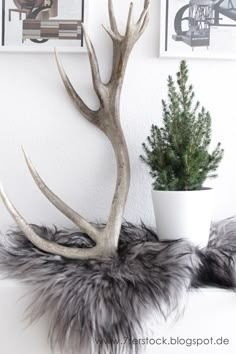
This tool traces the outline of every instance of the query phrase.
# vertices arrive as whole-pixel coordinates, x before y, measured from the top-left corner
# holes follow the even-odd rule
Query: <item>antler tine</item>
[[[84,25],[85,24],[82,24],[83,30],[87,48],[88,49],[88,53],[91,69],[93,81],[93,85],[96,93],[97,93],[98,97],[101,98],[101,94],[100,89],[101,91],[102,82],[100,74],[99,66],[95,50],[91,40]]]
[[[139,30],[139,37],[143,34],[147,27],[149,22],[149,13],[148,10],[145,16],[142,24]]]
[[[50,190],[41,178],[28,157],[23,148],[22,149],[26,163],[31,174],[36,184],[41,191],[50,202],[67,217],[77,226],[83,231],[87,233],[95,242],[99,241],[100,235],[100,230],[99,230],[93,226],[88,222],[79,214],[72,209],[66,204],[55,194]]]
[[[145,0],[144,6],[144,10],[145,9],[149,8],[150,4],[150,0]]]
[[[116,35],[119,34],[119,33],[116,20],[114,13],[114,11],[113,0],[109,0],[108,4],[109,12],[109,16],[111,28],[112,30]]]
[[[116,35],[114,34],[116,33],[111,32],[113,31],[109,29],[104,25],[102,25],[102,26],[107,33],[113,41],[119,41],[122,39]]]
[[[121,35],[113,40],[113,48],[114,57],[112,69],[111,77],[109,82],[111,82],[118,77],[120,78],[120,83],[122,84],[124,75],[130,54],[134,46],[144,31],[148,23],[149,16],[148,15],[150,2],[149,0],[145,0],[143,9],[141,14],[137,23],[132,24],[133,5],[132,1],[130,5],[125,35],[121,36]],[[113,39],[113,33],[108,33],[111,37]]]
[[[147,16],[149,12],[150,4],[150,0],[145,0],[144,7],[144,8],[137,22],[137,26],[140,28],[142,28],[145,22],[148,22],[148,18]]]
[[[60,60],[56,48],[55,51],[55,55],[57,64],[62,80],[69,95],[82,115],[89,121],[96,126],[99,127],[99,123],[97,115],[97,111],[93,111],[88,107],[77,93],[75,90],[68,77]]]
[[[126,29],[126,36],[128,35],[131,29],[132,22],[133,8],[133,2],[131,2],[130,5],[128,17]]]
[[[103,256],[101,251],[99,249],[99,245],[93,248],[85,249],[71,248],[57,244],[57,243],[49,241],[39,236],[20,214],[11,202],[4,190],[2,185],[0,185],[0,196],[5,206],[16,223],[28,239],[31,242],[37,247],[43,251],[60,256],[71,259],[85,259],[94,258],[101,252],[101,257]]]

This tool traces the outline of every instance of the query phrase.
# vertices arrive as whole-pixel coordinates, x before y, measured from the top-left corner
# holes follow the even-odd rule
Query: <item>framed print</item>
[[[88,0],[1,0],[1,10],[0,26],[1,42],[0,51],[51,51],[55,47],[59,47],[61,51],[85,51],[85,45],[83,36],[82,23],[85,22],[88,14]]]
[[[160,54],[161,57],[177,57],[208,58],[228,58],[236,59],[236,0],[161,0],[161,11]]]

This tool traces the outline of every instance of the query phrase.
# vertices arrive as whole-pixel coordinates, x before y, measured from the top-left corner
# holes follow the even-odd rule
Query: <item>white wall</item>
[[[53,54],[26,54],[0,53],[0,178],[3,182],[7,191],[17,207],[30,222],[69,226],[70,222],[57,212],[37,190],[28,172],[22,156],[20,145],[24,146],[41,175],[50,187],[67,202],[90,220],[103,220],[107,217],[115,183],[115,162],[112,150],[106,138],[83,118],[75,109],[65,91],[57,71]],[[153,0],[151,4],[151,19],[149,27],[132,54],[128,68],[122,99],[122,121],[129,148],[132,167],[132,183],[125,214],[126,219],[133,222],[139,222],[141,218],[146,224],[154,224],[154,219],[150,197],[151,181],[145,166],[140,163],[141,144],[148,134],[152,123],[161,121],[161,99],[166,97],[166,77],[177,72],[179,60],[158,59],[159,1]],[[189,60],[190,74],[197,96],[212,114],[213,122],[213,140],[222,142],[226,152],[217,180],[207,184],[215,186],[216,195],[214,211],[214,219],[219,219],[236,213],[236,192],[235,147],[236,123],[235,100],[236,65],[235,61],[207,60]],[[104,80],[108,79],[111,63],[111,43],[101,27],[101,23],[108,23],[106,0],[91,0],[89,29],[97,50]],[[96,107],[97,102],[91,88],[91,79],[87,56],[83,54],[64,54],[62,58],[65,67],[76,88],[84,98],[92,107]],[[127,12],[128,0],[115,1],[119,22],[124,24]],[[2,205],[0,205],[0,227],[3,231],[12,221]],[[141,9],[143,0],[136,0],[137,11]]]

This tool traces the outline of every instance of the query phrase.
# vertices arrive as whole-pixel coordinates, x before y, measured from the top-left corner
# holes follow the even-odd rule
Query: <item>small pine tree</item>
[[[207,178],[214,178],[218,176],[215,173],[223,157],[223,151],[219,142],[211,154],[208,151],[211,140],[211,118],[210,113],[206,111],[204,107],[200,108],[200,102],[194,103],[195,93],[194,95],[193,86],[188,84],[188,68],[186,62],[182,61],[180,65],[180,70],[177,74],[177,85],[170,75],[168,79],[168,103],[162,100],[163,112],[163,128],[152,124],[150,137],[149,135],[147,139],[147,144],[143,143],[143,148],[146,156],[140,156],[142,161],[146,163],[150,168],[150,174],[155,179],[153,186],[155,190],[185,191],[201,189],[204,182]]]

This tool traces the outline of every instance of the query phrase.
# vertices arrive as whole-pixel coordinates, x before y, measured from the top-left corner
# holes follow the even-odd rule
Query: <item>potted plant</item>
[[[144,155],[139,157],[149,166],[151,175],[154,179],[152,195],[157,229],[161,239],[189,238],[196,244],[207,243],[211,221],[212,190],[203,186],[206,179],[217,177],[216,171],[223,157],[223,151],[219,142],[216,147],[210,154],[209,150],[211,139],[211,117],[209,112],[200,107],[200,103],[195,101],[193,86],[188,84],[188,68],[186,62],[181,61],[176,83],[170,75],[168,81],[168,101],[162,101],[163,111],[163,126],[152,125],[150,135],[147,139],[147,143],[143,143]]]

